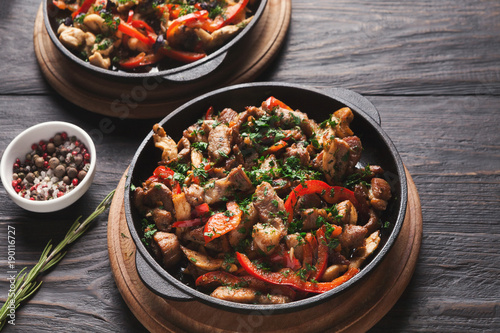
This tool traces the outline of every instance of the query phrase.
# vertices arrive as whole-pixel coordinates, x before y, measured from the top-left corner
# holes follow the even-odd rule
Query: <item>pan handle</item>
[[[330,88],[326,89],[325,93],[334,98],[341,100],[345,104],[354,108],[366,114],[371,118],[379,125],[381,125],[381,118],[379,113],[375,106],[365,97],[351,90],[346,89],[342,88]]]
[[[171,74],[161,77],[166,81],[177,83],[181,83],[190,82],[201,78],[213,72],[222,64],[226,57],[228,52],[224,52],[212,59],[200,65],[193,68],[184,70],[178,73]]]
[[[190,301],[194,300],[194,297],[190,296],[171,284],[167,281],[158,275],[158,274],[146,261],[141,254],[136,251],[136,268],[139,276],[143,283],[152,291],[157,294],[161,296],[172,300],[181,301]]]

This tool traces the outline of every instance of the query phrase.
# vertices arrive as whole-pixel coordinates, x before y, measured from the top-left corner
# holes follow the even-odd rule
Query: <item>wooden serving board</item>
[[[156,295],[143,284],[138,275],[135,264],[136,248],[128,230],[123,205],[125,176],[120,180],[110,209],[108,221],[108,249],[112,271],[118,288],[123,298],[138,320],[151,332],[266,332],[288,332],[292,333],[317,332],[364,332],[375,324],[392,308],[407,286],[414,271],[420,248],[422,233],[422,218],[420,202],[417,190],[410,175],[407,170],[408,188],[408,200],[406,216],[399,237],[385,258],[363,283],[320,305],[306,309],[285,314],[265,314],[253,313],[243,314],[225,311],[197,301],[184,302],[167,300]]]
[[[34,47],[36,56],[43,75],[52,87],[65,98],[77,105],[92,112],[114,117],[125,118],[161,118],[188,100],[215,89],[230,85],[252,81],[263,72],[275,57],[283,44],[289,26],[291,15],[291,0],[269,0],[260,20],[249,34],[237,44],[237,48],[229,51],[221,65],[208,75],[198,80],[178,83],[163,80],[159,82],[152,78],[140,84],[127,82],[120,82],[94,75],[84,68],[74,63],[60,52],[52,42],[44,25],[42,3],[36,17],[34,31]]]

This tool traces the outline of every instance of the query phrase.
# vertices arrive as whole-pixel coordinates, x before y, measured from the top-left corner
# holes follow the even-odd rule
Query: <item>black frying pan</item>
[[[57,35],[57,30],[60,24],[60,20],[68,16],[69,11],[65,11],[61,10],[54,5],[52,0],[44,0],[43,5],[44,24],[49,35],[52,41],[59,51],[73,62],[93,73],[104,78],[124,81],[141,82],[146,78],[160,78],[165,81],[182,82],[187,82],[202,78],[213,71],[224,61],[231,49],[236,48],[240,42],[245,42],[244,38],[250,33],[261,17],[267,4],[267,0],[257,0],[249,7],[254,14],[254,17],[248,25],[233,38],[220,48],[206,57],[192,63],[181,65],[167,69],[145,73],[132,73],[120,70],[116,71],[101,68],[84,61],[75,55],[60,42]]]
[[[180,139],[184,130],[201,118],[210,106],[219,111],[229,106],[239,113],[247,106],[258,106],[271,95],[278,98],[294,109],[299,109],[318,122],[325,120],[331,113],[346,105],[353,110],[355,117],[351,127],[355,134],[360,137],[364,149],[360,163],[364,165],[368,164],[381,165],[385,171],[384,176],[392,188],[393,196],[382,220],[391,222],[391,229],[387,232],[375,254],[355,277],[331,291],[287,304],[263,305],[243,304],[220,300],[198,291],[175,278],[178,272],[168,272],[160,266],[142,243],[141,218],[131,203],[131,195],[128,191],[125,196],[125,210],[128,227],[137,248],[136,255],[136,263],[138,272],[145,285],[158,295],[175,300],[197,300],[231,311],[259,311],[276,313],[297,310],[318,304],[337,295],[348,288],[354,288],[380,263],[395,241],[398,235],[405,216],[407,200],[407,185],[403,163],[395,147],[380,125],[380,117],[374,106],[361,95],[345,89],[331,89],[320,91],[302,86],[280,83],[250,83],[223,88],[201,96],[183,105],[164,118],[160,123],[171,137],[176,141]],[[131,163],[126,182],[126,190],[133,184],[138,187],[151,175],[161,157],[161,151],[154,147],[151,131],[140,146]]]

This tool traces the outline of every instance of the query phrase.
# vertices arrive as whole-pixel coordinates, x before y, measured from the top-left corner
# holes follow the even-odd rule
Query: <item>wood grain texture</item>
[[[336,86],[352,89],[367,96],[380,111],[383,127],[393,140],[414,180],[420,195],[424,222],[422,246],[415,273],[407,289],[393,308],[370,332],[500,332],[500,217],[500,17],[500,2],[493,0],[340,1],[320,0],[293,0],[292,20],[286,42],[278,58],[259,79],[307,84],[318,88]],[[0,153],[15,135],[30,125],[45,120],[60,120],[73,122],[95,135],[98,152],[98,172],[90,191],[69,209],[53,214],[36,214],[23,211],[8,199],[4,189],[0,189],[0,301],[7,295],[6,250],[7,225],[16,227],[16,267],[34,265],[47,240],[59,241],[78,214],[88,215],[105,195],[115,187],[142,139],[150,129],[153,121],[129,121],[92,114],[64,100],[47,85],[38,68],[33,50],[33,24],[39,0],[11,1],[0,1],[0,45],[3,51],[0,66]],[[106,217],[102,216],[87,233],[73,246],[58,267],[43,276],[44,286],[28,303],[17,311],[16,326],[7,326],[4,332],[146,332],[124,303],[113,280],[106,248]],[[112,130],[101,131],[108,120],[116,127]]]

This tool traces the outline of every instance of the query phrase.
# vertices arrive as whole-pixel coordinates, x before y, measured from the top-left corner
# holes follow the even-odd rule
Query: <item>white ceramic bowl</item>
[[[7,193],[16,204],[25,209],[34,212],[51,212],[60,210],[72,204],[80,198],[88,189],[92,183],[95,174],[97,157],[95,146],[90,136],[83,130],[79,127],[70,123],[58,121],[51,121],[32,126],[21,133],[10,143],[4,152],[0,164],[0,174],[2,182]],[[91,156],[90,167],[82,181],[73,190],[58,198],[45,201],[35,201],[29,200],[18,195],[12,186],[13,176],[13,165],[18,157],[23,162],[26,154],[30,151],[32,143],[36,143],[42,140],[47,140],[59,132],[65,132],[70,136],[76,136],[87,148]]]

